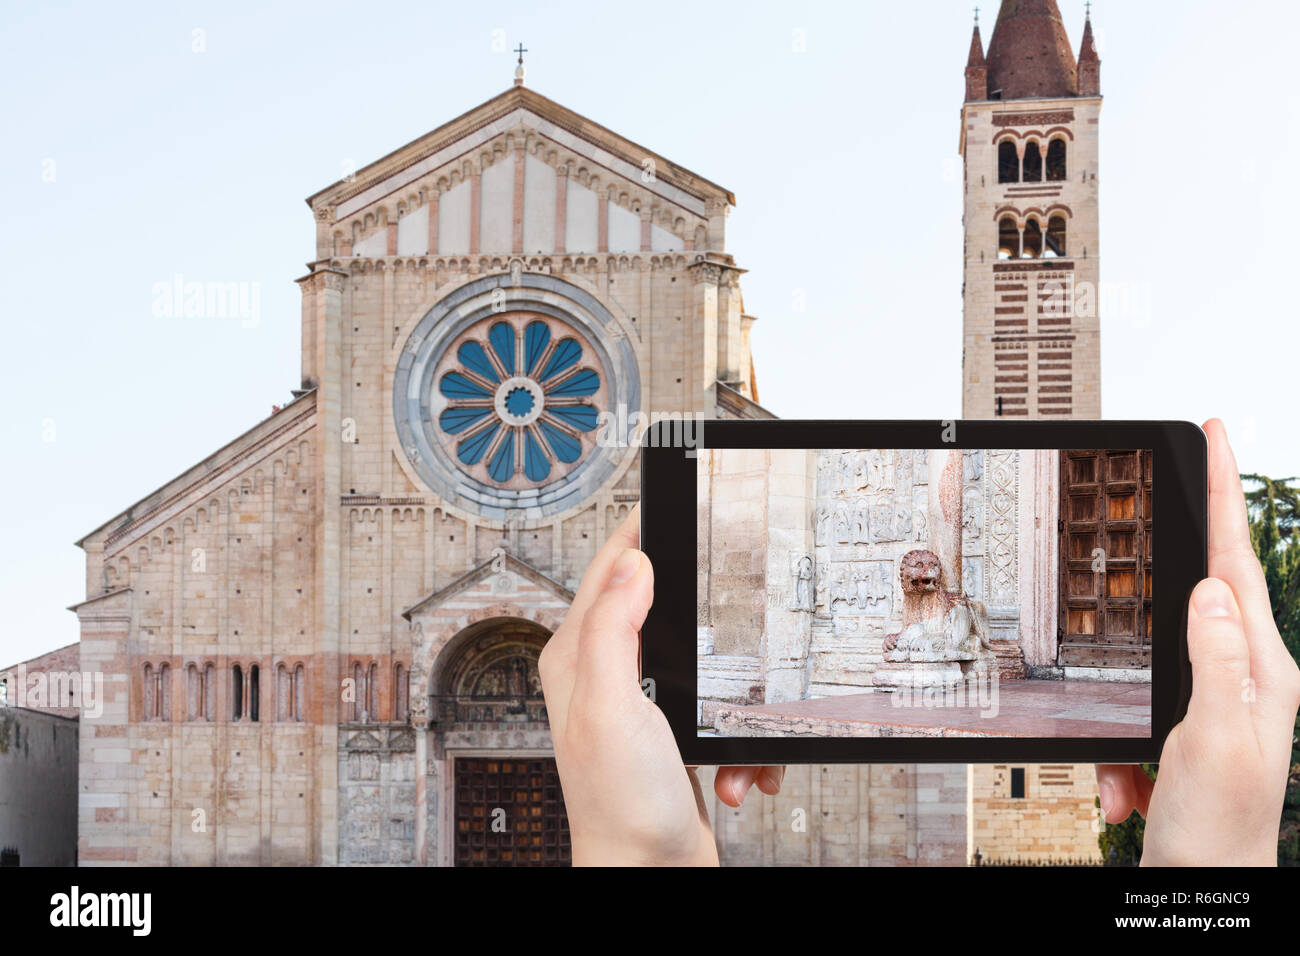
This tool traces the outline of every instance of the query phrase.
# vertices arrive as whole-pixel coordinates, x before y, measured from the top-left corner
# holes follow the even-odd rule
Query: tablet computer
[[[1119,421],[666,421],[647,430],[642,455],[642,547],[655,567],[655,601],[642,630],[642,685],[666,714],[687,764],[763,764],[841,762],[1146,762],[1157,760],[1165,737],[1185,712],[1191,684],[1186,649],[1186,607],[1191,590],[1207,573],[1207,450],[1203,432],[1191,423]]]

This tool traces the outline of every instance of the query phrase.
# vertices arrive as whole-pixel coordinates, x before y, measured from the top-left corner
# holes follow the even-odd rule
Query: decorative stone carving
[[[965,557],[963,561],[963,592],[968,598],[979,599],[983,591],[983,557]]]
[[[824,506],[817,509],[815,523],[815,543],[819,546],[829,545],[830,541],[832,512]]]
[[[848,509],[846,505],[842,503],[836,507],[834,518],[834,540],[840,543],[848,543],[850,539],[850,522]]]
[[[860,498],[854,506],[851,530],[851,539],[853,543],[870,543],[871,539],[868,499]]]
[[[804,553],[792,554],[791,566],[792,582],[789,610],[810,612],[814,610],[813,580],[814,576],[814,561],[811,555]]]
[[[980,511],[981,497],[979,488],[974,486],[968,486],[963,494],[962,523],[963,532],[967,543],[980,538],[982,531],[982,521]]]
[[[854,585],[853,594],[854,602],[859,611],[888,617],[890,612],[892,592],[892,584],[888,577],[892,562],[882,561],[874,561],[861,563],[855,568],[852,579]]]
[[[1016,541],[1018,525],[1017,502],[1018,494],[1016,460],[1017,453],[1011,449],[988,452],[989,488],[987,526],[989,536],[988,553],[989,566],[988,597],[990,603],[997,605],[1014,605],[1018,602],[1017,586]]]

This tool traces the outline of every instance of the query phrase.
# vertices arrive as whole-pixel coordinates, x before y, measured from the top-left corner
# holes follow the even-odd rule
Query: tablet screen
[[[947,737],[1150,738],[1152,731],[1153,455],[1150,449],[835,448],[821,449],[724,447],[696,451],[697,505],[697,734],[702,737]]]

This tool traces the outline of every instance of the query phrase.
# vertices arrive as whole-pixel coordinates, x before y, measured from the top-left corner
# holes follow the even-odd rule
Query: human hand
[[[563,788],[575,865],[717,865],[718,856],[696,770],[684,766],[666,717],[642,691],[639,672],[639,631],[653,600],[653,573],[649,560],[639,550],[639,505],[593,559],[564,621],[544,646],[539,663],[556,760]],[[726,805],[739,806],[752,785],[769,795],[779,792],[783,767],[721,767],[715,777],[714,790]]]
[[[1107,822],[1122,822],[1134,808],[1146,818],[1142,865],[1275,865],[1279,827],[1300,692],[1300,671],[1282,642],[1273,618],[1265,579],[1250,542],[1244,497],[1236,464],[1222,422],[1214,418],[1203,426],[1209,440],[1209,577],[1198,584],[1191,597],[1188,619],[1188,646],[1194,684],[1186,716],[1165,740],[1155,784],[1135,765],[1097,766],[1101,804]]]

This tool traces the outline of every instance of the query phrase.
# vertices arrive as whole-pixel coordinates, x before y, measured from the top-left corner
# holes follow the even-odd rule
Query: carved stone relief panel
[[[884,635],[889,622],[900,620],[901,598],[897,576],[897,563],[902,554],[925,538],[928,499],[926,451],[883,449],[827,450],[819,453],[816,475],[816,498],[812,518],[814,527],[813,586],[814,633],[828,639],[850,635]]]
[[[988,541],[986,546],[987,562],[987,602],[993,605],[1009,606],[1018,604],[1018,565],[1017,544],[1019,523],[1018,452],[1013,450],[993,450],[988,453],[986,489],[986,514]]]

